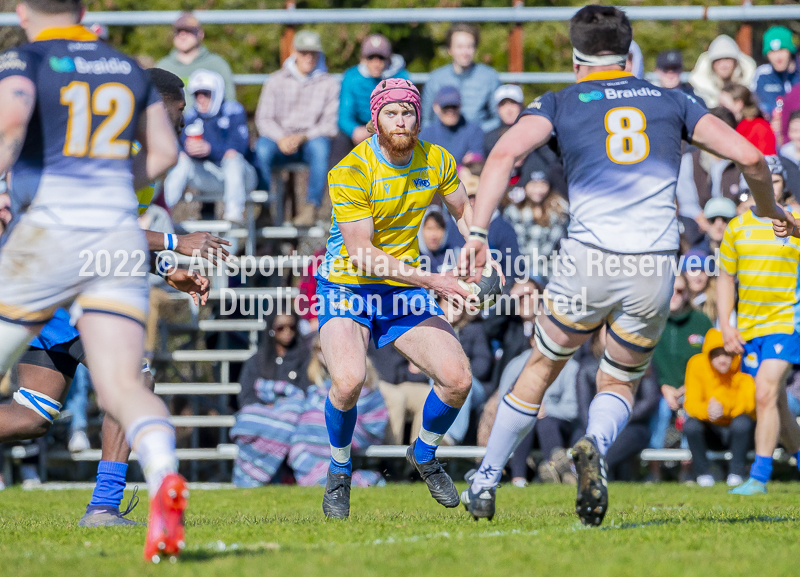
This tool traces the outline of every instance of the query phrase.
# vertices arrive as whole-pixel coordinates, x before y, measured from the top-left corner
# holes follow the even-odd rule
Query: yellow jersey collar
[[[70,26],[46,28],[37,35],[33,42],[60,39],[78,41],[94,41],[98,39],[98,36],[79,24]]]
[[[604,80],[608,80],[620,78],[625,77],[633,77],[633,74],[623,71],[601,71],[595,72],[589,74],[583,78],[577,81],[578,83],[588,81]]]

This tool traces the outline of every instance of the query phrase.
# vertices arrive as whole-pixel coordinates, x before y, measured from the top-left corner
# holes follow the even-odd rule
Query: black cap
[[[683,63],[682,52],[675,50],[670,50],[659,53],[656,60],[656,68],[663,70],[674,69],[683,69]]]

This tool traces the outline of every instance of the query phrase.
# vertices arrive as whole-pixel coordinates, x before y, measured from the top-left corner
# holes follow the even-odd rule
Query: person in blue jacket
[[[191,186],[202,193],[220,195],[225,202],[224,219],[236,223],[242,223],[246,197],[257,186],[257,174],[255,168],[244,159],[249,150],[249,135],[245,108],[238,102],[225,100],[225,85],[221,74],[207,70],[201,69],[194,72],[189,79],[188,90],[196,99],[184,116],[186,125],[180,138],[183,149],[176,166],[168,175],[164,183],[165,202],[171,207],[180,200],[186,187]]]
[[[762,43],[764,56],[768,59],[768,63],[762,65],[757,68],[752,82],[751,91],[756,95],[760,109],[770,118],[776,106],[777,98],[783,96],[792,89],[794,85],[800,83],[800,73],[795,59],[797,48],[792,38],[791,30],[783,26],[771,26],[764,34]]]

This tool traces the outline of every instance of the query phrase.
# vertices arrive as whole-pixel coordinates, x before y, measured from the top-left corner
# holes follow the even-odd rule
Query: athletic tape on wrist
[[[156,270],[157,274],[163,278],[167,278],[170,274],[170,272],[173,268],[172,264],[168,262],[168,259],[164,258],[157,258]]]
[[[59,415],[62,404],[46,395],[37,391],[22,387],[13,394],[13,400],[20,405],[32,410],[52,424]]]
[[[177,235],[164,233],[164,246],[165,250],[174,250],[176,247],[177,249],[178,239]]]

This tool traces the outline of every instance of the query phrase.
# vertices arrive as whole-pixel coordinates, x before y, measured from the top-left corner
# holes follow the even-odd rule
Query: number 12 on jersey
[[[69,115],[63,152],[64,156],[102,158],[126,159],[130,156],[131,144],[129,140],[118,140],[119,135],[127,128],[133,116],[135,100],[134,95],[128,87],[119,83],[105,83],[96,88],[92,95],[88,82],[74,81],[61,89],[60,103],[69,107]],[[92,114],[106,117],[92,134]]]
[[[604,123],[608,136],[606,140],[606,149],[609,159],[613,162],[619,164],[632,164],[640,162],[648,156],[650,151],[649,140],[644,131],[646,127],[646,119],[644,114],[641,110],[631,107],[618,107],[608,111],[605,116]]]

